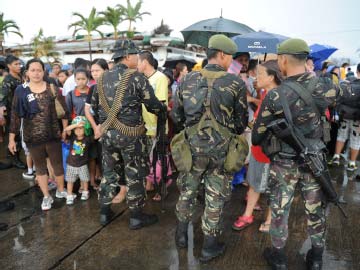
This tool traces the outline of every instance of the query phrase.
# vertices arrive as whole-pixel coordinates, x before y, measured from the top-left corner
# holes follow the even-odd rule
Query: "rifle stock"
[[[291,126],[288,123],[285,119],[279,119],[272,122],[267,126],[272,132],[275,136],[293,148],[299,156],[304,160],[306,164],[313,174],[318,183],[319,183],[327,201],[335,204],[339,209],[346,219],[347,217],[345,212],[339,204],[339,198],[337,193],[331,181],[331,176],[328,170],[325,157],[321,149],[316,149],[313,145],[308,143],[302,134],[300,134]]]

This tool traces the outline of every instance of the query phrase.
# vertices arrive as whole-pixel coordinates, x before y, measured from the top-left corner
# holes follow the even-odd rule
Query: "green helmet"
[[[212,36],[211,36],[210,40],[209,38],[208,48],[218,50],[223,52],[226,54],[232,55],[236,53],[237,51],[237,46],[233,40],[226,36],[222,34],[217,34]]]
[[[119,58],[131,54],[137,54],[139,51],[136,46],[134,42],[130,40],[126,39],[120,39],[116,41],[113,50],[114,54],[112,58],[113,59]]]
[[[84,124],[85,136],[90,136],[92,134],[92,130],[90,122],[89,122],[85,116],[77,116],[72,120],[71,124],[78,124],[83,122]]]
[[[295,38],[291,38],[284,41],[278,46],[278,50],[277,54],[279,55],[283,54],[296,55],[301,55],[299,54],[307,55],[310,53],[310,49],[308,45],[304,40]]]

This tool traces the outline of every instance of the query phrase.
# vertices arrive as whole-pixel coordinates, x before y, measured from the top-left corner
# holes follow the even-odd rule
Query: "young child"
[[[70,142],[70,151],[69,155],[67,159],[66,176],[67,184],[67,199],[66,204],[71,206],[74,202],[75,197],[76,199],[76,194],[73,194],[73,186],[78,177],[82,183],[83,191],[82,190],[81,200],[87,200],[89,197],[89,186],[88,184],[90,177],[88,166],[88,154],[90,145],[92,142],[92,138],[90,137],[91,131],[91,127],[89,121],[83,116],[76,116],[73,120],[70,126],[66,127],[65,130],[69,136],[72,130],[74,131],[71,137]]]

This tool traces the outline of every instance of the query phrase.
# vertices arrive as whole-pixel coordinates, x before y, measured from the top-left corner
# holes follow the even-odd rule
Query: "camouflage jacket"
[[[247,91],[245,84],[240,78],[232,74],[229,73],[215,80],[211,96],[210,107],[211,111],[217,122],[224,126],[229,128],[233,133],[240,134],[244,131],[247,125],[248,118],[247,103],[246,95]],[[208,90],[206,79],[202,77],[201,72],[195,71],[187,74],[180,83],[177,90],[175,98],[174,106],[172,110],[171,115],[175,125],[179,128],[188,127],[198,123],[205,111],[204,101]],[[211,71],[225,71],[222,67],[212,64],[208,64],[204,69]]]
[[[14,77],[10,74],[9,74],[3,79],[0,95],[0,107],[3,106],[5,106],[6,107],[8,111],[10,111],[14,94],[15,90],[16,89],[18,85],[22,84],[22,81]]]
[[[146,77],[142,73],[136,72],[130,77],[126,91],[126,95],[124,96],[120,110],[117,117],[123,124],[130,126],[136,126],[143,123],[142,112],[142,105],[143,103],[149,112],[157,114],[164,109],[164,105],[156,98],[154,91]],[[103,76],[103,87],[105,96],[111,109],[115,96],[116,90],[119,84],[119,77],[123,74],[128,67],[124,64],[120,64],[115,66],[112,70],[105,72]],[[95,115],[94,116],[96,121],[101,124],[105,121],[108,115],[99,103],[99,96],[97,87],[94,87],[94,89],[91,100],[91,105]]]
[[[285,117],[283,111],[279,96],[279,89],[281,88],[285,90],[284,92],[292,115],[292,119],[294,123],[304,135],[306,138],[319,139],[323,136],[323,130],[320,117],[317,113],[314,112],[311,106],[306,106],[304,102],[294,91],[284,84],[287,81],[296,81],[306,88],[310,80],[314,75],[310,73],[304,73],[294,76],[289,77],[279,86],[280,87],[269,92],[263,101],[252,132],[252,145],[260,145],[265,139],[267,135],[267,130],[266,126],[271,122],[277,119]],[[321,115],[325,115],[325,110],[330,106],[335,105],[337,97],[341,96],[340,89],[337,85],[333,84],[329,78],[321,77],[315,87],[312,96]]]

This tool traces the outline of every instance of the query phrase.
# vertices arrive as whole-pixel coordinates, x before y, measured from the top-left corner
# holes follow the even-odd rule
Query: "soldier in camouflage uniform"
[[[203,70],[188,73],[181,82],[177,90],[174,107],[171,113],[171,117],[177,127],[185,127],[193,159],[193,163],[190,172],[180,174],[178,180],[180,196],[176,206],[176,214],[178,221],[175,238],[177,246],[186,248],[188,239],[187,233],[188,225],[193,215],[199,185],[204,179],[205,191],[205,209],[202,218],[202,228],[204,235],[204,241],[200,261],[207,261],[224,253],[225,245],[218,242],[218,236],[222,233],[221,222],[221,217],[224,204],[229,198],[231,191],[231,184],[232,176],[224,171],[224,162],[227,152],[229,138],[218,132],[211,125],[200,130],[194,129],[197,125],[205,112],[206,99],[209,98],[208,92],[209,87],[205,74],[222,74],[224,75],[214,80],[210,97],[210,111],[218,124],[233,133],[239,134],[243,133],[247,125],[248,118],[246,96],[246,87],[243,81],[234,75],[226,72],[232,60],[232,55],[236,52],[237,48],[234,42],[224,35],[215,35],[210,38],[207,56],[209,61]]]
[[[142,212],[144,204],[145,196],[144,183],[145,177],[148,173],[148,162],[147,158],[145,129],[142,117],[142,105],[143,103],[149,112],[156,113],[166,110],[160,101],[155,97],[154,92],[147,79],[140,73],[133,70],[126,84],[126,73],[137,67],[138,57],[138,51],[134,43],[128,40],[119,40],[115,43],[113,60],[117,64],[113,69],[104,73],[93,93],[91,104],[99,124],[95,129],[95,138],[101,136],[102,152],[103,177],[100,185],[99,196],[101,209],[100,214],[100,223],[105,224],[109,222],[113,213],[110,210],[112,199],[116,194],[116,190],[118,186],[119,173],[119,168],[124,168],[127,190],[127,201],[130,211],[130,229],[137,229],[155,223],[159,220],[156,215],[148,215]],[[121,90],[122,82],[124,86],[124,94],[118,111],[112,113],[117,103],[117,96]],[[115,116],[111,125],[105,126],[111,115]]]
[[[22,84],[21,69],[21,64],[20,59],[12,55],[8,55],[6,58],[6,63],[9,69],[9,73],[4,79],[0,88],[1,92],[0,93],[0,118],[4,117],[6,111],[6,130],[8,134],[10,124],[11,108],[13,98],[15,90],[18,85]],[[20,169],[25,169],[25,164],[19,159],[21,147],[21,138],[20,134],[16,134],[15,140],[17,145],[17,151],[14,156],[8,150],[7,156],[11,161],[12,165]]]
[[[307,140],[325,146],[322,142],[323,130],[321,118],[328,106],[334,104],[339,91],[328,78],[315,79],[313,74],[305,72],[305,62],[309,52],[309,47],[302,39],[289,39],[278,46],[278,64],[283,75],[287,77],[279,87],[268,93],[263,102],[252,132],[252,145],[259,145],[264,142],[268,134],[267,125],[276,119],[285,118],[278,92],[282,91],[289,105],[294,123]],[[308,229],[312,244],[312,248],[308,253],[307,259],[308,269],[321,269],[323,251],[325,239],[325,205],[321,188],[307,167],[290,146],[280,141],[281,150],[273,156],[271,161],[269,181],[270,195],[270,205],[272,213],[272,220],[270,230],[272,248],[268,248],[264,251],[264,255],[270,265],[275,269],[287,269],[286,257],[284,253],[284,248],[288,235],[288,219],[296,185],[300,185],[306,213]],[[289,82],[297,82],[303,87],[303,91],[310,91],[318,112],[311,106],[305,104],[304,100],[289,86]]]

